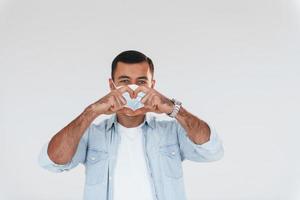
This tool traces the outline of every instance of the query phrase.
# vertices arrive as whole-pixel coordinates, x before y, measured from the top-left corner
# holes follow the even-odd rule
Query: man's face
[[[116,69],[114,73],[114,80],[113,80],[116,86],[129,85],[129,84],[144,85],[153,88],[155,84],[155,80],[151,80],[153,79],[150,69],[149,64],[146,62],[136,63],[132,64],[120,62],[118,62],[117,65]],[[113,89],[112,86],[111,89]]]
[[[114,77],[113,83],[114,81],[115,86],[119,86],[126,85],[135,84],[141,86],[146,86],[150,88],[154,88],[155,82],[151,73],[149,65],[147,62],[136,63],[132,64],[120,62],[118,62],[117,65],[116,69],[114,73]],[[130,116],[132,116],[130,117],[141,115],[136,113],[132,113],[130,114],[124,114]],[[110,90],[114,89],[113,85],[110,84]],[[112,81],[111,79],[108,81]]]

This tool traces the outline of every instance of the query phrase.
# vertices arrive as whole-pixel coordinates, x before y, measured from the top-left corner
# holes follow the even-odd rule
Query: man
[[[154,67],[150,58],[140,52],[131,50],[120,53],[112,63],[111,77],[109,81],[110,91],[106,96],[88,106],[80,115],[61,130],[42,148],[39,158],[39,164],[50,171],[59,172],[72,169],[80,163],[84,164],[86,171],[86,177],[84,191],[84,200],[186,200],[186,195],[184,189],[182,163],[185,159],[198,162],[205,162],[219,160],[223,155],[223,147],[214,127],[187,111],[178,100],[168,98],[154,89],[155,83],[154,76]],[[102,115],[112,115],[96,125],[92,123],[95,118]],[[170,119],[160,119],[156,116],[148,112],[166,114]],[[135,90],[134,85],[137,85]]]

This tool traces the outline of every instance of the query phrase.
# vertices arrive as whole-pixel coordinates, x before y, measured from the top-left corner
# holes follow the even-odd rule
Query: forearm
[[[76,150],[81,138],[85,131],[96,117],[99,115],[94,112],[93,106],[89,106],[75,119],[66,126],[55,135],[52,138],[49,143],[48,148],[48,154],[50,159],[57,164],[65,164],[69,162],[75,154]]]
[[[194,143],[198,144],[202,144],[208,141],[209,141],[210,135],[210,130],[206,122],[198,118],[192,114],[182,107],[181,107],[176,117],[176,118],[178,121],[186,131],[188,136]]]

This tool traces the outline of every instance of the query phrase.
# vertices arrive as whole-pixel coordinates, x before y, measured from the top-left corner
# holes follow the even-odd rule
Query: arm
[[[193,161],[200,162],[204,162],[215,161],[220,159],[224,156],[224,151],[221,139],[218,136],[217,132],[215,128],[211,123],[207,123],[193,115],[186,110],[182,107],[181,107],[176,117],[177,120],[174,120],[176,128],[182,156],[182,160],[187,159]]]
[[[62,165],[67,163],[71,160],[75,153],[78,146],[80,140],[85,131],[90,125],[95,118],[97,117],[97,113],[95,111],[92,106],[89,106],[75,119],[66,126],[55,135],[53,136],[48,145],[47,154],[48,152],[49,157],[54,163]]]
[[[93,113],[94,113],[92,106],[89,106],[75,119],[64,128],[55,135],[52,138],[49,143],[44,144],[38,158],[39,165],[43,168],[53,172],[62,172],[66,170],[69,170],[75,167],[80,163],[84,163],[85,162],[89,131],[93,131],[94,125],[90,126],[91,122],[94,117]]]
[[[39,165],[43,168],[53,172],[62,172],[66,170],[69,170],[75,167],[80,163],[84,163],[86,158],[87,144],[89,132],[92,131],[92,130],[94,126],[90,126],[85,132],[79,142],[76,152],[72,158],[68,163],[64,164],[58,164],[52,161],[49,157],[48,153],[48,149],[49,143],[44,144],[38,158]]]
[[[181,107],[176,117],[176,118],[181,125],[186,131],[188,136],[194,143],[198,144],[202,144],[208,142],[210,137],[211,132],[209,127],[207,123],[188,112],[187,110],[182,107]]]
[[[182,156],[182,160],[186,159],[195,161],[200,162],[212,161],[220,159],[224,154],[222,143],[217,134],[214,128],[190,113],[182,107],[177,114],[176,119],[172,122],[175,127],[179,143]],[[141,91],[147,94],[140,100],[144,105],[144,107],[136,110],[135,113],[142,114],[147,112],[164,113],[168,114],[172,112],[174,104],[171,100],[160,93],[154,89],[144,86],[139,86],[135,91],[136,94]]]
[[[76,166],[80,162],[84,162],[88,143],[88,133],[93,130],[93,126],[90,125],[94,119],[102,114],[111,114],[116,112],[125,113],[132,111],[123,107],[126,105],[126,101],[122,94],[127,91],[133,96],[133,91],[128,87],[124,87],[119,89],[112,88],[111,92],[96,102],[87,107],[79,116],[62,129],[56,134],[52,138],[49,143],[45,144],[42,149],[39,156],[39,164],[43,167],[48,169],[52,171],[61,171],[70,169]]]

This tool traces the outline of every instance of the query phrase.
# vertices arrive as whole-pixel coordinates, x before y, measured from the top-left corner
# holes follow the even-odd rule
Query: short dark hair
[[[136,63],[147,62],[149,65],[152,76],[154,75],[154,66],[152,60],[144,54],[138,51],[134,50],[130,50],[122,52],[120,54],[115,57],[112,63],[111,74],[112,79],[113,79],[114,75],[117,65],[118,62],[131,63]]]

